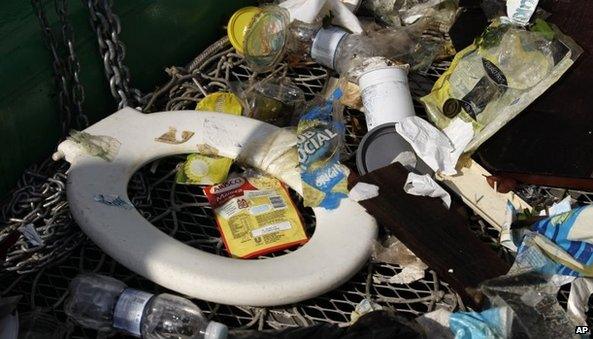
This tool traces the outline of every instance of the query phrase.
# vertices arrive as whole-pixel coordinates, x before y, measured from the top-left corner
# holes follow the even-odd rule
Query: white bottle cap
[[[367,126],[369,131],[375,127],[383,124],[397,122],[406,117],[415,115],[412,99],[408,83],[407,72],[406,68],[394,66],[385,68],[375,69],[361,75],[358,81],[362,99],[366,111],[366,115]]]
[[[228,329],[226,325],[217,322],[211,321],[207,326],[204,337],[206,339],[226,339],[228,335]]]
[[[324,28],[320,29],[314,38],[311,50],[311,57],[320,64],[330,68],[335,69],[335,56],[337,48],[342,39],[347,35],[347,32],[337,27],[331,27],[326,29]]]

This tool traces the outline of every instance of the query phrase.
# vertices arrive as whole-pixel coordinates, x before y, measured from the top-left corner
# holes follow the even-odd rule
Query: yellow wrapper
[[[218,156],[216,150],[212,148],[208,149],[206,145],[197,145],[202,148],[201,154],[192,154],[188,155],[187,159],[177,173],[176,180],[178,184],[209,185],[217,184],[226,180],[229,171],[233,161],[228,158]],[[225,113],[235,115],[241,115],[242,111],[241,101],[233,93],[223,92],[217,92],[208,95],[197,104],[196,110]]]
[[[232,178],[222,184],[205,188],[206,195],[215,212],[216,220],[227,250],[233,257],[244,258],[251,258],[292,247],[304,243],[308,240],[301,218],[284,185],[275,178],[261,175]]]

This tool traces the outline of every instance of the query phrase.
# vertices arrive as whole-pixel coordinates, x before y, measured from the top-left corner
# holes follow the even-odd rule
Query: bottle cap
[[[243,45],[246,31],[255,16],[261,12],[260,8],[252,6],[248,6],[250,7],[245,7],[238,10],[231,16],[227,25],[227,34],[230,42],[235,49],[238,53],[243,54]]]
[[[263,73],[272,70],[283,58],[288,37],[289,18],[289,14],[287,10],[278,6],[266,6],[261,8],[261,12],[256,15],[248,26],[245,32],[243,47],[245,60],[254,71]]]
[[[226,339],[228,335],[228,329],[226,325],[217,322],[211,321],[207,326],[204,337],[206,339]]]
[[[462,108],[461,104],[459,100],[453,98],[449,98],[444,102],[443,107],[443,114],[447,117],[452,119],[453,118],[459,113],[460,113]]]

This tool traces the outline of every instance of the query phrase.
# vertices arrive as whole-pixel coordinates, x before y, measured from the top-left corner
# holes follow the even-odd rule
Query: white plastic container
[[[362,74],[358,81],[360,89],[363,105],[366,111],[366,117],[367,127],[369,131],[375,127],[387,123],[392,123],[397,122],[404,118],[415,115],[411,94],[409,89],[407,73],[407,67],[399,66],[391,66],[383,68],[374,69]]]

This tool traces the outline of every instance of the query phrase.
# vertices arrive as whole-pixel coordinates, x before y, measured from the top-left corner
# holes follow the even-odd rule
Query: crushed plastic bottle
[[[187,299],[169,294],[154,295],[149,293],[129,288],[122,282],[113,278],[97,274],[81,274],[70,283],[70,295],[65,304],[65,311],[68,316],[80,325],[103,332],[109,332],[113,329],[147,339],[175,338],[180,339],[223,339],[227,337],[228,330],[225,325],[205,319],[199,308]]]

